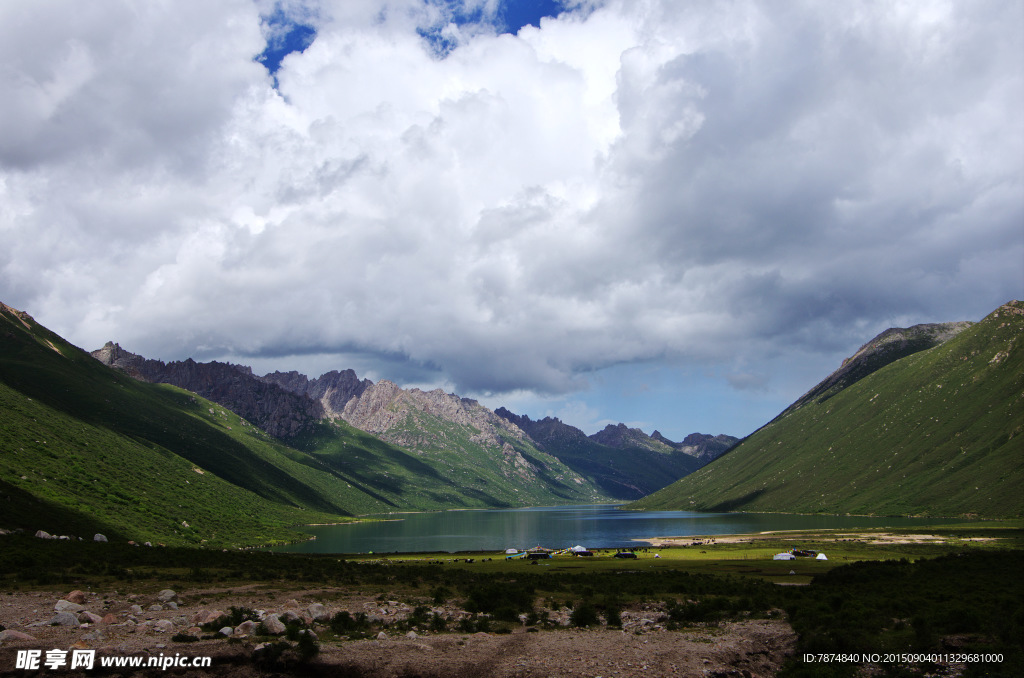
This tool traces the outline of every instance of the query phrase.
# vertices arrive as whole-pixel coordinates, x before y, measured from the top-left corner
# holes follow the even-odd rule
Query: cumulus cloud
[[[487,22],[501,15],[497,3],[442,4],[413,1],[237,2],[128,3],[13,3],[0,7],[0,86],[0,281],[6,298],[88,349],[114,338],[135,351],[161,358],[360,355],[393,371],[379,376],[450,384],[461,391],[565,393],[582,388],[595,369],[644,361],[725,363],[842,350],[891,324],[977,317],[1024,290],[1024,123],[1024,9],[1016,3],[807,4],[636,2],[574,3],[560,16],[506,35]],[[316,28],[313,44],[284,58],[274,79],[253,59],[280,35],[264,19],[276,10]],[[749,369],[726,377],[738,389],[763,389],[764,371]],[[443,30],[450,49],[438,52],[429,32]],[[477,11],[478,21],[459,24],[455,11]]]

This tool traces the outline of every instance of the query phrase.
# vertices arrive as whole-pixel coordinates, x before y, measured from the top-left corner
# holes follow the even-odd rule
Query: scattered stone
[[[199,637],[203,632],[201,628],[197,626],[192,626],[185,631],[186,635],[190,635],[192,636]]]
[[[108,541],[107,537],[102,534],[98,533],[96,534],[95,534],[93,539],[96,543],[97,542],[107,543]]]
[[[86,608],[82,605],[65,600],[58,600],[54,607],[55,612],[63,612],[78,613],[83,611]]]
[[[413,639],[415,639],[419,637],[417,633],[414,631],[410,631],[406,634],[406,638]]]
[[[280,635],[285,633],[286,629],[285,625],[284,625],[276,614],[269,614],[262,622],[265,628],[270,635]]]
[[[94,630],[87,633],[82,636],[82,641],[87,641],[100,642],[106,639],[106,635],[102,631],[98,630]]]
[[[330,621],[331,616],[324,605],[315,602],[314,604],[310,605],[308,609],[309,616],[316,622],[325,623]]]
[[[178,605],[177,603],[173,601],[168,601],[170,602],[165,603],[164,607],[167,609],[172,610],[176,610],[178,609]]]
[[[107,613],[101,620],[101,623],[106,624],[113,624],[117,622],[117,619],[115,615],[111,613]]]
[[[157,599],[162,602],[178,601],[178,597],[175,591],[168,589],[166,589],[159,592]]]
[[[64,600],[74,603],[79,604],[83,604],[86,602],[87,598],[86,594],[80,590],[75,590],[66,595]]]
[[[291,599],[284,603],[283,607],[286,609],[293,609],[291,610],[299,609],[300,606],[297,600]]]
[[[156,621],[152,624],[154,631],[162,633],[173,632],[175,627],[172,621],[165,619]]]
[[[78,620],[80,623],[97,624],[101,622],[103,618],[98,615],[88,611],[82,611],[78,616]]]
[[[45,539],[56,539],[56,537],[43,530],[39,530],[35,533],[35,537]]]
[[[13,630],[0,631],[0,645],[7,641],[28,641],[37,640],[32,636],[25,633]]]
[[[234,634],[234,630],[231,626],[226,626],[219,629],[218,633],[226,637],[230,637]]]
[[[382,641],[387,639],[387,635],[382,631],[380,632],[379,632],[376,638],[378,641]]]
[[[238,625],[234,630],[234,635],[252,635],[255,631],[256,627],[256,623],[250,620],[247,620]]]
[[[298,635],[307,635],[311,637],[314,641],[319,640],[318,636],[312,630],[308,629],[304,629],[299,631]]]
[[[158,604],[152,604],[148,609],[148,611],[155,612],[159,612],[163,610],[164,609],[162,605]]]
[[[68,611],[60,611],[50,620],[49,625],[67,626],[76,628],[80,625],[76,616],[72,613]]]
[[[280,616],[281,621],[287,624],[297,621],[302,621],[301,616],[292,609],[288,609],[283,613]]]
[[[133,614],[137,615],[142,614],[143,610],[141,606],[137,604],[133,604],[130,608],[130,612]]]

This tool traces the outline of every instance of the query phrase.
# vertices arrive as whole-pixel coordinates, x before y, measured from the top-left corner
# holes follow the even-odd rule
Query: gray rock
[[[318,636],[312,630],[308,629],[300,630],[298,635],[306,635],[310,636],[314,640],[319,640]]]
[[[376,638],[378,641],[382,641],[387,639],[387,635],[382,631],[380,632],[379,632]]]
[[[234,634],[239,636],[244,635],[252,635],[255,631],[256,627],[256,623],[250,620],[248,620],[243,622],[238,626],[234,630]]]
[[[141,606],[137,604],[133,604],[130,608],[130,612],[133,614],[137,615],[142,614],[143,610]]]
[[[35,537],[45,539],[56,539],[56,537],[43,530],[39,530],[35,533]]]
[[[165,609],[173,610],[177,610],[178,609],[178,605],[175,601],[170,601],[164,604]]]
[[[50,620],[49,625],[66,626],[76,628],[80,626],[78,619],[73,613],[66,611],[59,612]]]
[[[53,608],[57,612],[65,612],[78,613],[84,611],[86,608],[82,605],[66,600],[58,600]]]
[[[309,614],[312,619],[317,622],[324,623],[330,621],[331,616],[324,605],[317,603],[315,603],[309,606],[308,611]]]
[[[219,629],[218,633],[226,637],[230,637],[234,634],[234,630],[231,626],[226,626]]]
[[[409,631],[406,635],[406,637],[410,639],[414,639],[418,638],[418,634],[414,631]]]
[[[175,628],[173,622],[169,620],[164,619],[156,621],[152,625],[153,629],[157,632],[164,633],[173,632]]]
[[[148,611],[155,612],[163,611],[163,606],[159,604],[152,604],[148,609]]]
[[[269,635],[280,635],[285,633],[286,629],[285,625],[276,614],[268,614],[262,622]]]
[[[178,597],[175,591],[168,589],[166,589],[159,592],[157,598],[160,602],[164,602],[177,601]]]
[[[295,621],[301,621],[301,617],[295,610],[290,609],[287,610],[279,616],[280,620],[286,624],[291,623]]]
[[[93,540],[96,542],[100,542],[104,543],[108,542],[108,540],[106,536],[102,534],[98,533],[96,535],[95,533]]]

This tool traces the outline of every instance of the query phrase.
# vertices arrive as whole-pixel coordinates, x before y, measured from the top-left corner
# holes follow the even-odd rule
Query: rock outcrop
[[[218,362],[198,363],[191,359],[167,363],[157,360],[147,359],[122,349],[117,343],[109,342],[103,348],[92,352],[92,356],[107,365],[118,369],[139,380],[154,383],[167,383],[190,391],[224,406],[251,422],[274,437],[286,440],[292,438],[306,430],[325,416],[324,407],[310,398],[291,391],[272,381],[266,381],[254,375],[249,367]]]

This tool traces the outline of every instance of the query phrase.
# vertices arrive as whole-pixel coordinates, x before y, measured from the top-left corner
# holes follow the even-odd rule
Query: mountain
[[[160,384],[169,384],[185,389],[224,406],[243,417],[276,438],[287,440],[310,428],[325,416],[325,410],[320,401],[301,396],[277,383],[255,377],[249,367],[216,362],[198,363],[191,359],[168,363],[144,358],[123,349],[116,343],[108,342],[103,348],[92,352],[92,356],[104,364],[119,370],[138,380]]]
[[[500,434],[488,435],[472,426],[480,419],[479,406],[450,396],[409,392],[407,418],[394,418],[392,429],[400,436],[407,419],[433,425],[417,450],[404,449],[328,415],[324,403],[348,381],[345,373],[326,375],[311,390],[319,399],[296,393],[271,380],[254,377],[248,368],[215,363],[149,361],[109,343],[98,356],[122,369],[113,369],[41,326],[26,313],[0,305],[0,528],[47,532],[182,545],[241,546],[301,538],[292,526],[318,522],[337,522],[357,514],[463,507],[485,507],[604,501],[609,497],[552,457],[536,450],[520,431],[502,421]],[[403,407],[383,396],[389,385],[366,386],[365,411]],[[442,411],[446,407],[460,407],[467,415],[463,425],[432,420],[429,410]],[[276,438],[213,397],[230,403],[281,436]],[[196,391],[185,390],[170,381],[186,384]]]
[[[496,507],[609,501],[610,497],[553,456],[540,451],[522,431],[475,401],[438,391],[404,390],[386,379],[376,383],[358,379],[352,370],[330,372],[314,380],[295,372],[277,372],[258,378],[248,367],[218,363],[197,363],[191,360],[170,363],[142,358],[111,342],[91,354],[98,360],[146,382],[171,384],[192,391],[241,414],[286,443],[314,456],[348,477],[355,473],[361,487],[391,490],[375,495],[391,508],[404,510],[467,507]],[[378,462],[399,460],[404,471],[395,477],[371,457],[352,457],[347,439],[339,438],[338,431],[359,431],[393,448]]]
[[[640,509],[740,510],[745,511],[953,516],[1014,517],[1024,516],[1024,457],[1019,436],[1024,433],[1024,302],[1010,301],[977,323],[952,323],[887,330],[863,346],[837,370],[767,424],[713,463],[629,507]]]
[[[517,415],[504,408],[500,408],[494,413],[513,424],[527,434],[540,449],[554,456],[614,498],[625,500],[637,499],[653,492],[698,469],[711,458],[739,440],[728,436],[707,436],[692,433],[683,443],[673,443],[657,432],[649,437],[639,429],[627,427],[623,424],[609,425],[602,431],[588,437],[583,431],[551,417],[535,421],[524,415]]]

